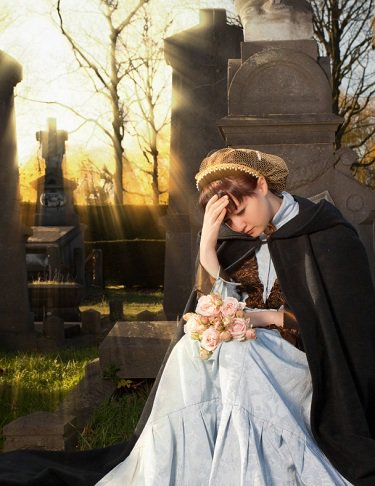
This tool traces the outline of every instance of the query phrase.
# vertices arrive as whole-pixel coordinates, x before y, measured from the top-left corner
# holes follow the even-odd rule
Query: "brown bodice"
[[[254,256],[244,261],[239,269],[231,273],[230,277],[235,281],[241,284],[241,290],[247,293],[246,304],[247,306],[252,308],[273,309],[277,309],[286,304],[286,301],[282,293],[278,280],[275,281],[266,302],[263,301],[263,297],[264,287],[259,277],[257,260]]]
[[[284,314],[284,328],[273,325],[267,327],[277,329],[284,338],[296,347],[301,348],[298,324],[293,313],[288,308],[286,300],[282,292],[277,277],[265,303],[263,300],[263,295],[264,287],[259,277],[258,266],[256,257],[252,257],[242,262],[241,267],[235,271],[231,272],[230,277],[235,281],[241,284],[240,290],[248,294],[246,301],[246,305],[251,308],[272,309],[278,309],[283,305],[285,309]]]

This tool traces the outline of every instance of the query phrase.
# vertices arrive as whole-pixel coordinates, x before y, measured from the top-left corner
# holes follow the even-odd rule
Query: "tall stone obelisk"
[[[32,315],[29,310],[25,250],[26,228],[21,224],[19,198],[19,182],[15,130],[14,99],[14,87],[22,78],[22,70],[20,65],[11,57],[0,50],[0,203],[1,210],[0,215],[0,348],[10,350],[32,348],[35,338]]]
[[[194,182],[194,176],[201,160],[213,148],[220,148],[224,145],[214,121],[226,114],[227,68],[228,58],[240,56],[241,27],[227,25],[226,12],[222,9],[202,9],[200,13],[200,23],[188,30],[177,34],[165,40],[165,54],[167,63],[173,67],[172,83],[173,87],[172,100],[172,115],[170,176],[168,213],[165,219],[166,231],[166,244],[164,290],[164,310],[169,319],[173,320],[182,313],[193,284],[194,267],[196,254],[196,234],[199,228],[199,211],[197,207],[197,192]]]

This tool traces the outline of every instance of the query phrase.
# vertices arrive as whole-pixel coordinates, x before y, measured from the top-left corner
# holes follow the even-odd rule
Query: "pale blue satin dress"
[[[222,343],[208,361],[199,359],[199,344],[185,335],[177,344],[171,354],[160,382],[152,412],[143,432],[129,457],[103,478],[98,484],[116,486],[286,486],[302,485],[321,486],[350,484],[335,470],[317,446],[310,432],[309,417],[311,398],[311,380],[305,354],[280,337],[278,331],[258,329],[256,341]]]
[[[130,456],[106,475],[97,485],[103,486],[244,486],[337,486],[350,484],[335,469],[317,446],[312,436],[309,421],[312,390],[310,374],[305,354],[283,339],[276,330],[257,329],[257,340],[221,344],[207,361],[200,360],[198,342],[185,335],[175,346],[168,360],[159,385],[150,417]],[[290,207],[293,202],[287,193],[275,221],[279,224],[285,224],[285,214],[289,218],[299,209]],[[226,295],[235,295],[236,284],[218,279],[214,288]],[[265,250],[258,261],[259,268],[264,267]],[[270,275],[269,267],[264,273]]]

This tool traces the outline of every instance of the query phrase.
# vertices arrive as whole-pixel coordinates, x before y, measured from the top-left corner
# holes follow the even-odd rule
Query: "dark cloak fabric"
[[[329,202],[323,201],[316,205],[305,199],[296,197],[300,207],[300,214],[269,236],[268,244],[283,293],[300,326],[301,336],[312,376],[313,392],[311,415],[311,427],[318,445],[344,477],[356,485],[363,486],[375,485],[375,294],[365,250],[355,230]],[[260,244],[259,240],[243,235],[237,235],[224,228],[221,234],[218,254],[221,266],[229,273],[256,251]]]
[[[311,425],[316,442],[333,464],[348,480],[357,486],[375,486],[375,297],[367,256],[355,230],[330,203],[323,201],[316,205],[305,199],[294,196],[300,204],[300,214],[270,236],[268,244],[282,290],[300,325],[301,335],[311,371],[313,386]],[[150,412],[158,381],[157,380],[133,437],[129,443],[93,451],[72,453],[32,451],[17,451],[0,455],[0,486],[36,485],[41,486],[88,486],[94,484],[118,463],[125,459],[131,450]],[[235,233],[223,226],[219,239],[218,254],[221,265],[227,273],[237,268],[245,258],[254,255],[261,242],[246,235]],[[196,292],[194,288],[184,312],[195,308]],[[175,340],[170,346],[164,364],[174,344],[183,333],[181,321]]]

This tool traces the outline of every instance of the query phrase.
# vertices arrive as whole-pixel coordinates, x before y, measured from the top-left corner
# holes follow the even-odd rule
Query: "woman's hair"
[[[227,214],[230,214],[237,209],[237,207],[231,196],[235,197],[241,203],[244,197],[251,194],[256,189],[258,178],[248,174],[239,172],[239,173],[233,176],[227,176],[209,183],[205,186],[202,189],[199,196],[199,204],[203,210],[204,210],[208,202],[215,194],[221,197],[225,195],[229,195],[229,203],[227,207]]]

